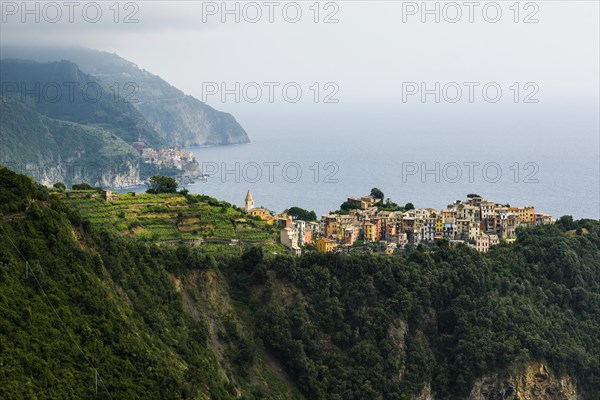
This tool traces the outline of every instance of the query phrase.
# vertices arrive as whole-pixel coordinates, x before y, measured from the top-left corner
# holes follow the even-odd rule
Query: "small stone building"
[[[118,200],[118,194],[112,191],[108,190],[103,190],[102,195],[102,199],[106,201],[113,201]]]

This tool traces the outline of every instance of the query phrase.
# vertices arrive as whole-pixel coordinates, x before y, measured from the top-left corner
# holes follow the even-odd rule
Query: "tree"
[[[344,201],[340,206],[340,210],[344,211],[348,211],[356,208],[355,205],[355,203],[351,201]]]
[[[482,198],[482,196],[479,196],[481,195],[470,193],[472,194],[468,194],[467,197],[468,198],[472,199],[475,198]]]
[[[317,219],[316,213],[313,211],[306,210],[299,207],[291,207],[287,212],[293,219],[297,220],[312,221],[316,221]]]
[[[88,191],[95,191],[99,193],[102,193],[103,188],[99,187],[94,187],[87,183],[81,183],[77,184],[73,184],[72,187],[73,190]]]
[[[379,202],[375,205],[377,206],[379,210],[388,211],[400,211],[401,207],[397,204],[393,202],[390,198],[386,198],[385,202]]]
[[[406,206],[405,204],[404,208],[406,211],[415,209],[415,207],[412,203],[408,202],[410,203],[406,203]]]
[[[61,191],[67,190],[66,189],[66,185],[62,182],[58,182],[54,184],[53,187]]]
[[[151,194],[168,193],[176,193],[178,184],[174,178],[159,175],[155,175],[150,178],[150,182],[148,190],[146,192]]]
[[[569,215],[563,215],[565,216],[561,216],[557,223],[557,226],[562,226],[564,230],[570,230],[575,229],[575,225],[573,219],[573,217]]]
[[[175,223],[177,228],[179,228],[179,227],[184,220],[184,215],[182,211],[180,209],[177,213],[176,221]]]
[[[378,188],[372,188],[371,191],[371,196],[382,201],[384,200],[384,193]]]
[[[72,187],[73,190],[94,190],[94,187],[86,183],[80,183],[78,184],[73,184]]]

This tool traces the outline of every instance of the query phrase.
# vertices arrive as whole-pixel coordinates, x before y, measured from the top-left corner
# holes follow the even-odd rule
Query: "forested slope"
[[[405,256],[391,257],[310,254],[298,259],[281,259],[259,262],[263,269],[276,271],[276,275],[260,277],[260,301],[255,310],[264,342],[289,366],[302,391],[311,398],[334,399],[399,399],[417,395],[430,383],[436,398],[456,399],[469,396],[475,380],[490,373],[520,371],[532,362],[543,362],[559,375],[566,375],[574,380],[583,398],[600,399],[600,246],[598,221],[572,221],[568,216],[555,225],[521,231],[516,244],[496,247],[488,254],[477,253],[465,246],[440,248],[432,252],[417,250]],[[246,274],[240,272],[235,281],[244,283]],[[251,293],[257,286],[244,285]]]
[[[217,267],[214,258],[193,252],[186,248],[166,248],[122,238],[96,228],[28,178],[0,168],[0,313],[0,399],[83,399],[87,398],[122,399],[234,399],[238,393],[249,399],[266,384],[261,381],[248,382],[246,386],[234,385],[235,370],[228,375],[221,367],[208,343],[209,330],[203,304],[193,317],[184,311],[182,298],[168,276],[196,270],[204,271]],[[281,392],[275,387],[268,398],[290,398],[292,389],[282,384]],[[98,393],[96,397],[96,370],[98,374]]]
[[[298,258],[271,252],[267,247],[248,247],[240,254],[208,254],[203,248],[167,247],[121,237],[95,226],[30,179],[0,167],[0,399],[42,398],[263,399],[497,399],[510,393],[521,398],[568,399],[598,399],[600,383],[600,227],[598,221],[573,221],[567,216],[554,225],[519,231],[517,243],[495,247],[485,255],[463,246],[413,250],[406,255],[382,256],[308,253]],[[99,377],[96,396],[95,371]]]

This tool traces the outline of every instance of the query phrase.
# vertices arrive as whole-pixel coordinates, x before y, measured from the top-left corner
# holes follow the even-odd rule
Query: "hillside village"
[[[487,200],[477,195],[469,195],[468,200],[456,200],[441,211],[430,208],[417,208],[394,211],[382,210],[382,199],[371,196],[349,198],[345,204],[350,205],[347,210],[323,215],[319,222],[294,219],[285,212],[274,217],[266,208],[255,208],[252,195],[249,190],[245,200],[245,212],[281,227],[279,241],[300,255],[302,246],[315,245],[318,252],[330,252],[348,249],[359,243],[377,243],[385,245],[385,252],[389,254],[408,245],[431,244],[440,240],[446,240],[451,244],[465,243],[479,252],[487,252],[491,246],[499,244],[501,240],[509,242],[514,241],[517,227],[524,226],[529,227],[553,223],[552,215],[536,212],[533,206],[513,207]]]
[[[139,152],[143,162],[156,168],[167,170],[171,169],[176,171],[175,177],[180,184],[187,184],[192,183],[197,179],[202,177],[201,168],[192,152],[184,150],[178,147],[155,150],[149,147],[142,141],[132,142],[132,147]]]
[[[132,146],[139,151],[142,156],[143,161],[146,163],[152,164],[157,166],[169,168],[184,169],[187,164],[195,163],[195,158],[191,152],[183,150],[178,147],[174,148],[162,149],[157,151],[151,148],[145,147],[143,142],[135,142]]]
[[[515,241],[517,227],[530,227],[555,223],[551,215],[537,212],[533,206],[517,207],[491,201],[474,194],[468,195],[466,200],[457,200],[440,211],[430,208],[415,208],[410,202],[402,208],[389,200],[383,201],[383,193],[373,188],[380,196],[349,197],[337,211],[324,215],[318,221],[314,213],[294,207],[277,214],[263,207],[255,207],[253,195],[248,190],[241,209],[205,196],[201,199],[191,200],[179,193],[155,195],[130,193],[118,194],[109,190],[100,190],[100,195],[94,190],[73,190],[63,194],[66,201],[95,222],[116,227],[120,231],[140,237],[147,237],[164,244],[186,242],[195,246],[203,243],[244,244],[273,244],[278,242],[299,256],[304,248],[323,253],[343,251],[366,250],[389,254],[417,245],[429,246],[443,240],[452,245],[463,243],[480,252],[485,252],[498,243]],[[300,209],[304,215],[296,214]]]

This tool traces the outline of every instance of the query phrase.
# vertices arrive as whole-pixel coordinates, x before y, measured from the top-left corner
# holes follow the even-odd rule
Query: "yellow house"
[[[445,209],[441,211],[442,216],[444,220],[454,218],[456,217],[456,212],[452,210],[446,209]]]
[[[316,241],[316,247],[318,252],[322,253],[326,253],[331,252],[335,249],[336,243],[333,241],[326,238],[320,238],[320,239]]]
[[[436,232],[442,232],[443,227],[444,217],[442,216],[438,216],[436,219]]]
[[[513,212],[522,223],[532,224],[535,223],[535,212],[534,207],[524,207],[520,208],[512,207],[513,208],[509,208],[509,211]]]
[[[254,202],[253,197],[249,189],[245,199],[245,204],[244,209],[247,214],[253,216],[258,217],[264,221],[269,221],[270,225],[274,223],[273,219],[273,215],[266,208],[260,207],[254,207]]]
[[[519,209],[519,218],[523,221],[530,224],[534,224],[535,222],[535,211],[534,207],[525,207],[521,209]]]
[[[265,221],[272,219],[272,216],[268,209],[262,208],[254,208],[250,210],[246,213],[252,216],[256,216]]]
[[[367,241],[375,242],[377,239],[376,225],[369,222],[365,222],[363,226],[364,234],[364,239]]]
[[[337,221],[333,220],[328,220],[326,224],[326,230],[325,232],[327,237],[334,237],[339,234],[338,229],[338,225]]]
[[[366,196],[362,197],[354,197],[346,199],[356,208],[354,209],[360,209],[365,210],[373,206],[378,202],[381,200],[376,198],[372,196]]]

